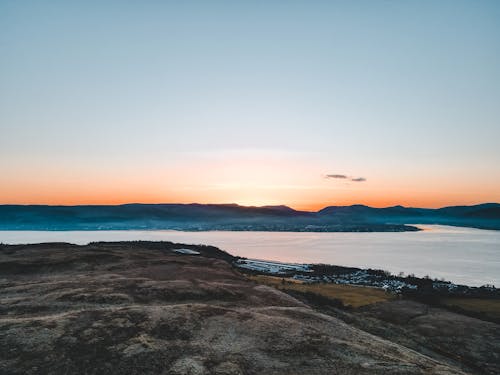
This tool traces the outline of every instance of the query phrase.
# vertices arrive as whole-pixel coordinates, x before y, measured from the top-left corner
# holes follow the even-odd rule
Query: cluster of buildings
[[[309,265],[305,264],[296,264],[277,262],[260,260],[252,259],[240,259],[236,261],[236,266],[246,269],[254,271],[266,273],[276,275],[286,275],[292,272],[312,272]]]
[[[310,276],[297,274],[292,277],[295,279],[310,283],[317,282],[321,282],[339,284],[344,284],[377,287],[395,293],[401,292],[403,288],[413,289],[417,289],[418,286],[398,280],[376,276],[365,270],[359,270],[354,272],[345,274],[335,275]]]
[[[359,285],[382,288],[388,291],[399,293],[403,288],[416,289],[416,285],[411,284],[398,280],[378,276],[374,275],[367,270],[357,270],[349,273],[339,274],[327,274],[319,275],[315,273],[312,265],[306,264],[298,264],[269,261],[254,259],[239,259],[234,263],[237,267],[259,273],[269,274],[276,276],[285,276],[308,283],[316,283],[321,282],[339,284]]]
[[[490,297],[500,298],[500,290],[491,285],[487,285],[480,287],[474,287],[459,285],[445,281],[433,280],[428,277],[418,278],[412,275],[407,277],[390,275],[390,273],[378,270],[363,269],[328,266],[327,269],[308,264],[297,264],[251,259],[238,259],[235,264],[236,266],[253,272],[296,279],[306,283],[326,283],[356,285],[381,288],[391,293],[400,294],[406,291],[432,293],[436,295]],[[424,289],[419,289],[419,285],[425,285]]]

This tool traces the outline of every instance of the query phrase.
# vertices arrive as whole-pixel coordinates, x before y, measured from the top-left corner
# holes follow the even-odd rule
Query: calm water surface
[[[379,268],[395,273],[413,273],[418,276],[441,277],[457,283],[473,285],[493,284],[500,287],[500,231],[492,231],[432,225],[420,226],[425,231],[417,232],[373,233],[308,233],[286,232],[227,232],[223,231],[201,232],[149,231],[0,231],[0,242],[11,244],[51,242],[61,241],[79,244],[85,244],[92,241],[161,240],[194,244],[208,244],[216,246],[232,254],[246,257],[302,263],[324,263],[367,268]]]

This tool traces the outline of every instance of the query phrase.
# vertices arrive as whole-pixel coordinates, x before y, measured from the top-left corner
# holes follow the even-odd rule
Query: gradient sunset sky
[[[114,204],[130,202],[233,203],[248,205],[286,204],[299,210],[358,203],[376,206],[402,205],[427,207],[500,201],[500,1],[76,1],[1,1],[0,6],[0,204]]]

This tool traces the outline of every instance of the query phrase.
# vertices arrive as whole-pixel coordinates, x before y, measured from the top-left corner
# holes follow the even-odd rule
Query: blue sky
[[[337,202],[390,204],[383,194],[394,189],[393,200],[430,206],[500,200],[500,3],[493,1],[184,1],[103,2],[4,1],[0,2],[0,172],[5,180],[0,188],[5,203],[77,203],[136,201],[232,201],[255,204],[282,203],[305,207]],[[343,174],[366,178],[363,184],[346,185],[323,177],[328,174]],[[86,180],[95,181],[82,192],[78,188]],[[116,199],[111,196],[117,183],[121,192]]]

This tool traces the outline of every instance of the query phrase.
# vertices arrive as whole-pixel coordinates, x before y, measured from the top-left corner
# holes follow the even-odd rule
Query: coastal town
[[[371,269],[364,269],[321,264],[306,264],[288,263],[255,259],[239,258],[234,262],[235,266],[247,273],[268,275],[281,277],[285,280],[292,280],[307,283],[327,283],[373,287],[382,289],[388,292],[399,295],[424,295],[485,297],[500,298],[500,290],[492,285],[485,285],[477,287],[455,284],[449,281],[433,279],[427,276],[422,278],[411,275],[404,276],[404,274],[394,275],[387,271]]]

